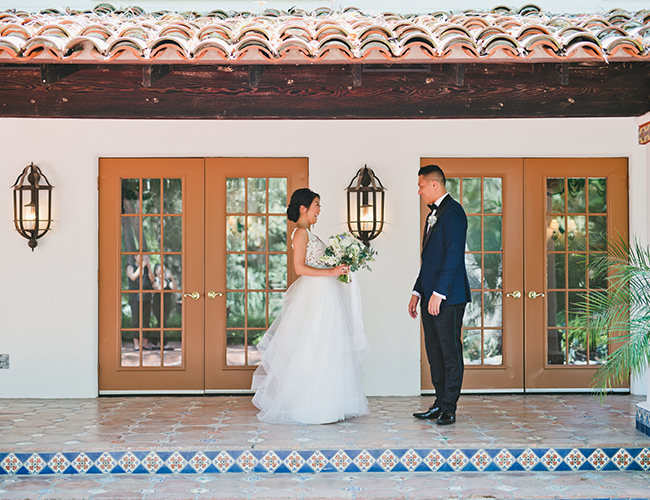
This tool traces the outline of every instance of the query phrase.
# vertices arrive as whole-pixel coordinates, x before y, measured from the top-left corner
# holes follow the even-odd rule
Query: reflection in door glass
[[[478,177],[476,178],[447,178],[447,189],[452,197],[461,200],[468,217],[468,227],[465,262],[473,301],[467,306],[464,318],[463,338],[465,363],[471,365],[503,365],[503,229],[503,198],[501,177]]]
[[[121,367],[145,367],[182,366],[182,345],[170,343],[164,340],[168,337],[181,339],[182,335],[182,240],[182,179],[152,178],[122,179],[121,262]],[[165,358],[165,349],[171,353]]]
[[[593,291],[607,286],[602,280],[595,281],[591,275],[588,265],[589,260],[606,250],[607,220],[607,178],[550,178],[546,180],[547,203],[546,207],[547,217],[546,237],[547,259],[547,344],[549,365],[588,365],[601,364],[607,352],[607,337],[587,329],[565,328],[574,326],[575,313],[579,303],[584,303]]]
[[[234,367],[243,366],[256,366],[259,362],[258,342],[281,310],[282,298],[288,286],[288,247],[286,209],[288,198],[286,177],[276,178],[270,177],[226,178],[226,329],[226,365]]]

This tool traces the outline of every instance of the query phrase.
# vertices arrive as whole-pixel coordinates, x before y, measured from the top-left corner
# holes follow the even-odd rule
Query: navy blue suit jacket
[[[422,259],[420,273],[413,289],[421,295],[422,303],[425,307],[434,291],[447,297],[442,302],[442,306],[466,303],[471,301],[470,289],[465,264],[465,255],[466,237],[468,224],[465,212],[460,204],[447,195],[442,201],[436,212],[437,220],[424,240],[421,258]]]

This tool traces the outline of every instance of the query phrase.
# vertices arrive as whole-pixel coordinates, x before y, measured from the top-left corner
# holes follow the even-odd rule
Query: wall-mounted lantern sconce
[[[347,192],[348,225],[350,232],[367,246],[369,246],[369,241],[377,237],[383,229],[384,219],[384,203],[385,189],[372,170],[365,165],[357,173],[346,190]]]
[[[25,168],[12,187],[14,196],[14,223],[17,231],[28,240],[28,245],[33,250],[37,245],[37,241],[49,231],[51,224],[51,195],[53,187],[38,167],[32,164]]]

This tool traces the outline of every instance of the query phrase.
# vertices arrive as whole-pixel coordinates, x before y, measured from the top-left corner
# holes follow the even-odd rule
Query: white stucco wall
[[[633,118],[606,119],[427,120],[371,121],[146,121],[22,119],[0,119],[1,152],[0,179],[0,353],[10,353],[11,369],[0,371],[0,397],[92,397],[97,395],[98,294],[97,289],[97,174],[99,157],[264,156],[293,156],[310,158],[310,185],[322,195],[323,211],[315,230],[322,237],[345,229],[346,200],[344,190],[357,169],[367,162],[387,188],[385,232],[373,243],[379,254],[372,273],[361,273],[365,323],[372,350],[365,363],[367,395],[418,395],[420,384],[419,322],[408,318],[406,307],[419,264],[419,204],[416,175],[421,157],[576,157],[601,156],[628,157],[630,169],[630,229],[647,243],[650,228],[646,198],[650,185],[646,172],[646,149],[636,143],[637,126]],[[32,161],[41,167],[55,188],[53,205],[54,227],[32,254],[25,240],[13,230],[11,186],[24,167]],[[645,377],[633,387],[636,393],[646,393]]]

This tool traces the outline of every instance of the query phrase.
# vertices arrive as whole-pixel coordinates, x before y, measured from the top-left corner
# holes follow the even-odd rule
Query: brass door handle
[[[200,296],[199,292],[194,292],[190,293],[184,293],[183,296],[186,297],[192,298],[193,300],[197,300],[201,297]]]
[[[511,297],[515,299],[517,299],[521,298],[522,295],[520,291],[516,290],[514,292],[506,294],[506,297]]]
[[[214,299],[219,296],[223,296],[223,293],[221,292],[208,291],[207,295],[209,299]]]
[[[530,299],[534,299],[538,297],[545,297],[545,294],[543,293],[538,293],[534,291],[530,291],[528,294],[528,296]]]

